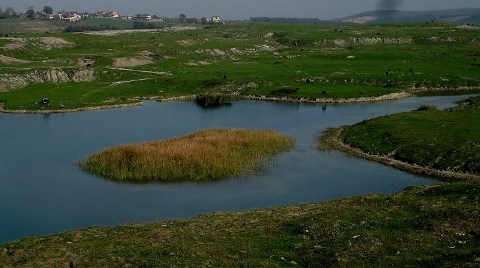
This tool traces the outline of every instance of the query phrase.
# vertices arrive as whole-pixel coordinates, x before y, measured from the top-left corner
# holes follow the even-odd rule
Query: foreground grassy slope
[[[290,149],[293,145],[293,140],[276,132],[267,130],[217,129],[211,129],[197,132],[183,137],[169,140],[127,145],[109,148],[90,157],[79,165],[86,171],[114,180],[133,182],[147,182],[151,181],[170,182],[188,181],[201,182],[226,178],[244,173],[259,171],[264,165],[265,160]]]
[[[480,97],[474,97],[454,108],[441,111],[432,109],[396,114],[365,121],[345,128],[340,136],[345,143],[363,150],[368,153],[375,154],[388,155],[395,159],[436,169],[471,173],[480,175],[480,124],[478,119],[480,115]]]
[[[269,267],[300,265],[307,267],[357,267],[361,266],[386,267],[400,266],[425,267],[477,267],[480,263],[480,183],[460,183],[435,186],[412,187],[394,195],[371,195],[318,204],[312,204],[246,212],[207,214],[188,220],[103,228],[98,227],[39,238],[30,238],[0,246],[0,267],[111,267],[225,267],[230,266]]]
[[[30,62],[0,61],[0,72],[7,77],[28,77],[33,72],[42,72],[53,69],[71,72],[87,68],[95,72],[95,79],[89,82],[75,83],[30,83],[14,89],[0,90],[0,100],[5,101],[5,109],[39,110],[39,96],[50,97],[52,106],[43,109],[67,109],[132,102],[135,98],[152,97],[167,98],[216,91],[246,95],[337,99],[380,96],[405,91],[425,94],[434,90],[477,90],[480,85],[480,62],[478,30],[459,29],[447,24],[427,25],[423,24],[367,26],[351,25],[333,25],[326,26],[308,25],[233,23],[224,25],[192,28],[177,26],[149,32],[51,34],[14,34],[6,38],[0,38],[0,54],[12,58]],[[56,38],[71,42],[70,46],[46,46],[39,41],[41,37]],[[88,68],[80,63],[85,59],[95,59]],[[8,85],[18,82],[7,80]]]

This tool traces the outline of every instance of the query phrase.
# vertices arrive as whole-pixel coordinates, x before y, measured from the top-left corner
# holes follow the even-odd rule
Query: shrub
[[[419,111],[432,110],[437,110],[437,107],[432,105],[422,105],[418,107],[415,111]]]
[[[201,94],[196,96],[195,99],[195,103],[200,106],[205,107],[216,107],[228,104],[231,104],[232,99],[230,95],[223,94],[217,93],[219,94]]]

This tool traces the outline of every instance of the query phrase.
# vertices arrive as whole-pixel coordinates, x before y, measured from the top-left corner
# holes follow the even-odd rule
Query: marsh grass
[[[261,171],[265,166],[267,160],[275,155],[288,150],[293,147],[293,140],[276,132],[267,130],[217,129],[210,129],[197,132],[183,137],[167,140],[125,145],[106,149],[94,155],[80,163],[80,167],[84,170],[102,177],[118,181],[135,182],[147,182],[151,181],[170,182],[181,182],[186,181],[201,182],[215,180],[248,173]]]

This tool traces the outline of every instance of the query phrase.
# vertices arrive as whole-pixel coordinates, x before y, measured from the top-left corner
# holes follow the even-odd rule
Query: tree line
[[[19,13],[12,7],[7,7],[4,11],[0,6],[0,19],[15,18],[16,18],[20,17],[24,15],[27,18],[34,19],[43,15],[52,15],[54,11],[52,7],[50,6],[44,6],[42,10],[42,12],[37,12],[35,11],[33,6],[30,6],[25,13]]]

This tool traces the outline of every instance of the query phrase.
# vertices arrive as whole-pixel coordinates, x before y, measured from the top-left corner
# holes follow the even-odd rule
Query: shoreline
[[[242,100],[269,101],[274,102],[305,103],[328,104],[337,103],[335,104],[349,103],[376,102],[382,101],[395,100],[413,96],[412,94],[405,92],[400,92],[374,97],[344,98],[306,98],[302,97],[298,98],[284,96],[284,97],[245,95],[230,94]],[[0,113],[19,114],[40,114],[61,113],[65,113],[85,111],[90,111],[108,109],[122,108],[142,106],[142,100],[152,100],[160,102],[169,102],[178,101],[193,100],[196,95],[186,95],[183,96],[163,98],[158,96],[133,98],[129,100],[136,101],[136,103],[99,106],[87,107],[71,109],[49,110],[4,110],[4,102],[0,102]]]
[[[280,97],[270,96],[272,97],[250,95],[240,96],[240,98],[247,100],[255,100],[268,101],[281,102],[304,103],[330,104],[335,103],[339,104],[348,103],[376,102],[383,101],[392,100],[396,100],[413,96],[412,94],[405,92],[400,92],[396,93],[392,93],[384,95],[373,97],[344,98],[313,98],[299,97],[299,98],[283,96],[284,97]]]
[[[63,113],[67,113],[85,111],[91,111],[108,109],[112,109],[125,108],[132,107],[143,106],[142,102],[140,100],[140,102],[125,104],[110,105],[102,106],[87,107],[70,109],[54,110],[5,110],[4,107],[4,103],[0,102],[0,113],[13,114],[44,114]]]
[[[372,97],[344,98],[318,98],[278,96],[265,96],[251,95],[227,94],[243,100],[267,101],[274,102],[301,103],[322,104],[346,104],[359,103],[376,102],[397,100],[410,97],[416,96],[417,93],[425,92],[428,90],[419,90],[411,93],[405,92],[392,93],[384,95]],[[143,97],[135,97],[128,100],[135,101],[135,103],[111,105],[86,107],[71,109],[49,110],[4,110],[4,103],[0,101],[0,113],[19,114],[39,114],[64,113],[110,109],[134,107],[143,105],[142,101],[147,100],[153,100],[159,102],[168,102],[194,100],[196,95],[183,95],[185,96],[170,97],[164,98],[159,96]],[[463,88],[458,91],[468,90],[473,88],[463,89]]]
[[[337,128],[330,128],[323,132],[320,138],[320,148],[324,150],[338,150],[350,156],[356,157],[380,163],[392,167],[417,175],[433,177],[445,182],[476,180],[480,180],[480,176],[473,174],[443,170],[439,170],[429,167],[412,164],[395,159],[388,156],[370,154],[344,143],[339,137],[344,127]]]

